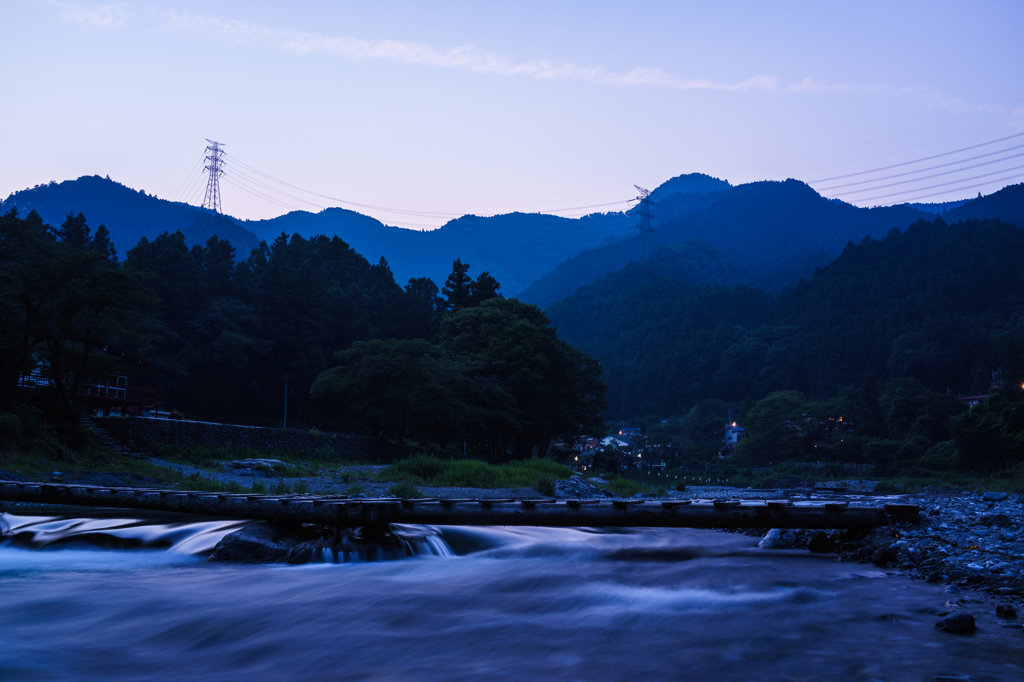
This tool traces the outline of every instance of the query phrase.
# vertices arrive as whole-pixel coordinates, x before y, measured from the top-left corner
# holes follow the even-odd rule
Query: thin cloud
[[[117,29],[121,27],[126,23],[127,11],[122,5],[111,5],[84,6],[75,4],[57,3],[57,6],[63,9],[60,16],[64,22],[78,25],[84,31]]]
[[[656,68],[638,68],[625,73],[615,73],[598,66],[580,66],[569,62],[533,61],[516,61],[503,54],[468,46],[438,49],[424,43],[391,40],[371,41],[342,36],[334,37],[308,32],[279,30],[246,22],[186,13],[169,13],[165,30],[186,35],[216,40],[230,46],[260,48],[298,55],[325,55],[344,58],[353,61],[387,60],[406,64],[505,76],[522,76],[545,80],[565,79],[617,86],[644,86],[675,90],[743,91],[748,90],[795,92],[812,91],[807,89],[782,89],[774,76],[758,75],[736,83],[720,83],[703,79],[682,79]]]

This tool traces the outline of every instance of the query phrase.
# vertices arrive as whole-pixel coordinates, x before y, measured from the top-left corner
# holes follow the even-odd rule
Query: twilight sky
[[[651,188],[680,173],[703,172],[737,183],[794,177],[858,205],[947,200],[987,193],[1024,177],[1024,40],[1024,3],[1016,2],[532,2],[290,2],[170,1],[101,3],[0,1],[0,65],[7,101],[0,111],[4,155],[0,168],[0,196],[40,183],[98,173],[164,198],[200,203],[205,182],[197,168],[208,137],[226,143],[228,172],[222,185],[224,212],[243,218],[269,218],[292,209],[344,205],[397,226],[434,228],[459,215],[541,210],[570,216],[624,208],[636,184]]]

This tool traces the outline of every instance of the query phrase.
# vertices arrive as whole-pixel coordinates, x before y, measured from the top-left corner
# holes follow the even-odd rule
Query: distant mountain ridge
[[[106,226],[117,251],[121,257],[144,236],[151,239],[164,231],[181,230],[189,245],[203,244],[214,234],[231,242],[235,248],[237,257],[246,257],[259,241],[253,233],[238,225],[233,219],[186,204],[160,199],[141,190],[136,191],[118,182],[95,175],[59,183],[53,182],[13,193],[0,204],[0,213],[16,207],[22,217],[35,209],[45,222],[58,227],[70,213],[83,213],[93,231],[101,224]]]
[[[561,337],[602,362],[612,416],[623,419],[684,413],[706,397],[727,400],[759,399],[771,391],[796,390],[810,395],[835,396],[842,385],[856,385],[867,372],[882,382],[912,376],[936,391],[967,391],[973,385],[989,386],[990,370],[1008,362],[1007,339],[1021,334],[1020,316],[1024,306],[1024,232],[1000,220],[952,222],[939,217],[845,247],[836,259],[776,298],[750,286],[733,286],[721,273],[728,268],[727,258],[705,243],[692,263],[717,263],[702,273],[661,251],[649,263],[633,263],[590,284],[545,309]],[[694,248],[698,242],[665,249]]]
[[[512,213],[487,217],[465,215],[429,232],[387,226],[368,215],[332,207],[316,214],[297,210],[269,220],[242,221],[185,204],[166,201],[96,175],[14,192],[0,206],[5,212],[16,206],[23,216],[34,209],[50,224],[58,226],[70,212],[83,213],[93,229],[104,223],[122,257],[143,235],[150,239],[164,231],[182,230],[189,245],[202,244],[214,234],[231,241],[241,259],[263,239],[270,243],[282,234],[338,236],[372,263],[384,256],[399,283],[427,275],[439,286],[445,281],[455,257],[471,264],[473,273],[487,271],[502,284],[501,293],[545,306],[626,265],[641,253],[691,242],[709,243],[732,263],[728,279],[710,275],[708,269],[690,269],[691,276],[711,281],[747,282],[776,291],[831,261],[848,241],[859,242],[864,236],[883,237],[893,228],[902,229],[946,205],[921,205],[927,212],[906,205],[866,209],[823,198],[804,183],[794,180],[736,185],[704,174],[692,173],[670,179],[652,191],[654,230],[647,245],[636,233],[636,205],[626,211],[594,214],[574,219],[544,214]],[[956,206],[943,214],[946,221],[975,218],[1000,218],[1005,222],[1024,225],[1024,187],[1022,183]]]
[[[650,237],[649,251],[688,240],[704,240],[742,264],[746,282],[777,290],[813,273],[814,268],[826,265],[851,241],[858,242],[866,237],[883,238],[894,228],[902,230],[921,219],[933,219],[935,214],[904,205],[870,208],[862,208],[824,198],[803,182],[790,179],[783,182],[767,181],[744,184],[710,195],[706,204],[686,215],[656,225]],[[639,235],[625,240],[586,251],[569,259],[536,281],[520,294],[523,300],[545,307],[637,259],[644,246]],[[1024,184],[1007,187],[990,195],[968,201],[944,213],[945,221],[998,218],[1012,224],[1024,224]]]
[[[440,228],[432,231],[419,231],[385,225],[373,218],[341,208],[330,208],[315,214],[301,211],[262,221],[249,221],[242,224],[270,243],[282,233],[297,233],[306,238],[319,234],[339,236],[372,263],[384,256],[399,283],[405,283],[409,278],[427,276],[440,286],[451,272],[453,262],[457,257],[471,264],[473,273],[487,271],[500,282],[503,295],[514,295],[575,252],[621,238],[635,222],[635,218],[621,213],[596,214],[575,219],[543,214],[512,213],[488,217],[468,215],[450,221]]]

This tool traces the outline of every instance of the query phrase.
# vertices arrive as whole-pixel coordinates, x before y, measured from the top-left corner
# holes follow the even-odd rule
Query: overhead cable
[[[263,172],[233,156],[235,163],[267,179],[308,194],[351,206],[403,215],[408,215],[420,217],[438,217],[456,218],[466,214],[419,211],[413,211],[406,209],[397,209],[380,206],[364,204],[314,192],[284,181]],[[544,213],[551,213],[599,208],[624,205],[628,203],[628,200],[618,201],[593,205],[548,209],[544,209]]]
[[[816,180],[810,181],[807,184],[813,184],[849,178],[905,166],[955,154],[986,146],[1000,142],[1024,136],[1024,132],[1016,134],[959,149],[913,160],[874,169]]]
[[[1004,149],[979,155],[968,158],[927,167],[911,171],[895,174],[881,178],[874,178],[816,190],[820,193],[842,188],[856,186],[864,184],[903,177],[963,163],[1000,154],[1019,149],[1024,148],[1024,145],[1018,145]],[[996,163],[1007,159],[997,159],[989,163]],[[1011,156],[1006,158],[1015,158]]]
[[[969,170],[997,163],[1024,156],[1024,153],[1019,153],[1004,158],[942,172],[930,175],[867,188],[858,189],[834,195],[832,196],[839,197],[881,189],[923,181],[934,178],[963,172]],[[993,173],[1004,172],[1001,170]]]
[[[906,190],[885,195],[856,200],[859,201],[872,201],[910,194],[921,191],[957,184],[963,182],[991,176],[1016,170],[1024,169],[1024,165],[1001,170],[975,176],[910,190]],[[1020,176],[1020,174],[992,180],[977,186],[989,184],[1015,178]],[[946,194],[952,191],[957,191],[964,188],[959,188],[952,190],[945,190],[929,196],[935,196],[941,194]]]

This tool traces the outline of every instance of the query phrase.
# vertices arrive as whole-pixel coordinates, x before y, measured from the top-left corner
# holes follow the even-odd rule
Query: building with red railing
[[[77,394],[77,402],[85,415],[100,417],[117,416],[166,417],[167,413],[161,413],[159,409],[161,404],[159,389],[128,384],[127,375],[106,375],[102,377],[85,379]],[[18,384],[19,388],[25,390],[41,389],[51,387],[53,382],[39,371],[20,377]]]

